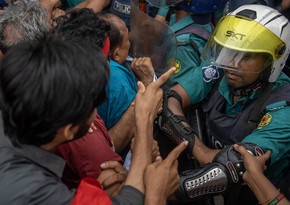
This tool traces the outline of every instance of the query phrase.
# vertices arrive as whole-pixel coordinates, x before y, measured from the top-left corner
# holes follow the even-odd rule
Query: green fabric
[[[290,154],[290,127],[289,122],[290,110],[290,106],[287,106],[285,102],[279,102],[267,106],[266,108],[268,113],[272,116],[271,122],[267,125],[256,129],[249,135],[244,138],[243,142],[251,142],[257,144],[263,149],[272,151],[271,160],[273,163],[267,172],[271,178],[277,178],[281,177],[282,171],[285,167],[289,166]],[[201,65],[197,70],[196,68],[193,77],[186,80],[188,81],[178,82],[183,87],[190,97],[191,103],[195,104],[205,99],[215,81],[214,80],[207,83],[203,80]],[[241,112],[245,106],[244,102],[249,98],[253,99],[257,97],[259,93],[255,92],[247,98],[248,97],[243,97],[234,104],[232,102],[225,77],[221,81],[218,89],[222,96],[226,99],[227,103],[225,109],[225,114],[236,114]],[[290,79],[282,72],[277,81],[273,85],[273,89],[286,84],[290,84]]]
[[[243,140],[243,142],[250,142],[254,143],[258,145],[265,150],[271,150],[271,162],[275,162],[267,169],[266,174],[271,178],[275,179],[282,178],[281,174],[284,168],[289,167],[290,161],[289,163],[290,155],[289,149],[290,147],[290,129],[289,122],[290,110],[290,106],[287,106],[285,102],[277,102],[279,103],[272,104],[266,107],[267,111],[267,114],[271,116],[271,122],[267,125],[265,125],[260,128],[255,129],[254,131]]]
[[[196,45],[201,54],[207,41],[202,39],[198,36],[194,34],[188,34],[177,35],[177,50],[176,54],[177,70],[175,74],[171,78],[173,84],[177,82],[186,80],[189,76],[193,76],[194,71],[200,64],[200,54],[194,49],[190,43],[192,40]],[[171,18],[169,24],[173,31],[176,32],[190,25],[194,25],[202,27],[207,31],[212,32],[212,28],[211,24],[200,25],[195,23],[190,15],[186,16],[178,21],[177,22],[175,13]]]
[[[186,91],[190,98],[191,104],[196,104],[200,102],[205,99],[207,95],[211,90],[212,86],[215,82],[215,80],[213,80],[209,82],[205,82],[203,79],[202,68],[209,65],[202,61],[199,67],[195,69],[194,68],[194,72],[192,75],[188,75],[183,78],[184,79],[179,79],[178,78],[177,83],[181,85],[185,91]]]
[[[64,0],[64,1],[67,5],[69,8],[73,8],[74,7],[80,3],[84,1],[85,0]]]
[[[167,14],[169,10],[169,7],[162,7],[164,8],[159,8],[158,12],[157,13],[157,14],[162,16],[165,17],[166,17]]]

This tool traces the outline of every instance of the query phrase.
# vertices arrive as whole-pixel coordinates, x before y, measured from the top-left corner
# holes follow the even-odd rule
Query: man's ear
[[[78,130],[78,126],[73,126],[73,124],[69,124],[65,126],[61,128],[60,127],[59,134],[63,134],[62,135],[66,141],[69,141],[74,139],[74,136],[75,134]]]
[[[113,59],[118,62],[119,58],[119,47],[117,47],[117,48],[113,50],[112,55],[112,59]]]

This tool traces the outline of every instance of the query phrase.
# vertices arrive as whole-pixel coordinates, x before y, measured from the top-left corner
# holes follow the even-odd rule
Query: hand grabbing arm
[[[122,187],[126,179],[128,171],[117,161],[108,161],[106,162],[105,162],[100,165],[103,170],[98,178],[98,180],[103,187],[104,191],[106,191],[107,194],[111,196],[117,194]]]
[[[244,165],[246,170],[243,175],[243,179],[251,189],[260,203],[258,204],[267,204],[273,200],[277,195],[278,197],[279,192],[275,186],[269,181],[263,173],[266,168],[265,163],[270,157],[271,153],[270,151],[267,151],[264,155],[256,157],[251,155],[243,146],[234,145],[234,149],[238,152],[243,156]],[[279,205],[290,205],[289,201],[285,198],[283,198],[279,203]]]

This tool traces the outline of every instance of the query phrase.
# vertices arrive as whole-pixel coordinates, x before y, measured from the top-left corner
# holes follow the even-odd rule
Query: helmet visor
[[[203,60],[207,61],[212,64],[221,68],[241,72],[251,72],[255,73],[260,72],[271,63],[282,55],[285,51],[285,43],[271,31],[262,25],[251,19],[243,17],[230,15],[221,19],[214,32],[211,39],[208,43],[202,56]],[[251,71],[241,70],[242,64],[257,57],[263,57],[265,62],[262,69],[259,71]]]
[[[258,73],[262,72],[265,68],[272,64],[272,56],[266,53],[255,53],[239,51],[230,49],[216,44],[214,47],[217,48],[211,52],[213,55],[212,61],[208,62],[212,65],[216,66],[216,67],[231,71],[242,73]],[[255,65],[254,67],[252,66]]]

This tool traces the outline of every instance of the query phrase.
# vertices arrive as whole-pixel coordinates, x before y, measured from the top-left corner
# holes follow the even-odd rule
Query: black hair
[[[91,9],[84,8],[82,9],[76,9],[72,10],[68,13],[66,15],[62,16],[57,19],[57,26],[52,30],[53,35],[61,36],[64,40],[75,41],[85,41],[100,48],[103,48],[105,39],[109,30],[110,30],[110,25],[104,20],[98,17],[98,15]]]
[[[5,132],[15,145],[24,144],[30,144],[38,146],[49,143],[53,140],[58,129],[69,124],[77,125],[81,125],[88,120],[96,106],[100,104],[105,98],[105,88],[109,74],[109,70],[107,61],[101,50],[84,42],[65,42],[58,40],[48,40],[41,43],[33,44],[24,43],[11,48],[7,52],[1,64],[0,73],[0,91],[3,95],[4,103],[3,115]]]

